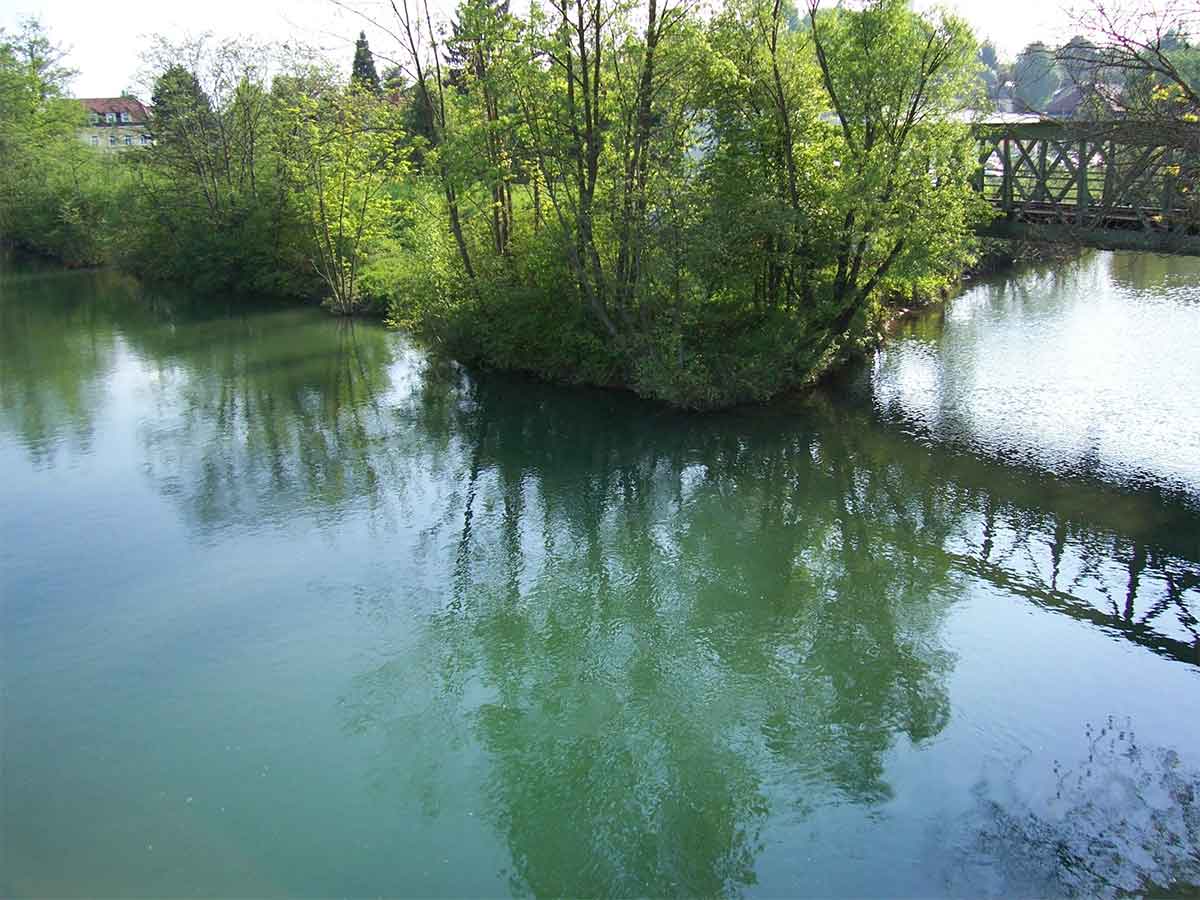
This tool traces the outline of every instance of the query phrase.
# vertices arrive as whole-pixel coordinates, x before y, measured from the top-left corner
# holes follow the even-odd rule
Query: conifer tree
[[[364,32],[361,31],[356,43],[355,53],[353,62],[351,80],[358,83],[374,94],[379,95],[381,91],[381,83],[375,66],[374,59]]]

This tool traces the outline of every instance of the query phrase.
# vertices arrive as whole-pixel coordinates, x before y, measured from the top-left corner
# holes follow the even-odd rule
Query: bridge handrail
[[[977,138],[992,138],[1070,140],[1106,141],[1135,146],[1156,146],[1191,147],[1200,151],[1200,124],[1182,121],[1117,119],[1107,120],[1072,120],[1047,118],[1037,122],[977,122],[972,124],[972,130]]]

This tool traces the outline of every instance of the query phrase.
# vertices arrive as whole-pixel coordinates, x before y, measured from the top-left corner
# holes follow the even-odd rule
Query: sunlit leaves
[[[358,304],[358,273],[368,247],[388,234],[394,219],[394,201],[388,190],[389,183],[403,175],[407,167],[399,148],[400,112],[393,104],[377,100],[369,89],[353,82],[350,87],[321,98],[299,93],[284,113],[292,141],[286,164],[296,199],[309,225],[313,249],[311,263],[327,286],[332,307],[341,314],[353,311]]]

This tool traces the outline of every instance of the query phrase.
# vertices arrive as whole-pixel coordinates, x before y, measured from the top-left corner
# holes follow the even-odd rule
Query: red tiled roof
[[[77,98],[79,102],[83,104],[87,110],[102,117],[107,113],[117,114],[118,121],[120,112],[128,112],[132,124],[147,124],[149,116],[146,108],[138,100],[128,98],[119,97],[117,98]]]

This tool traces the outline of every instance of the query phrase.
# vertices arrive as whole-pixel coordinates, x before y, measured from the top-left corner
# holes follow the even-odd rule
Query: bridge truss
[[[1137,249],[1200,255],[1200,126],[1181,124],[1165,137],[1163,128],[1128,122],[1042,122],[978,127],[979,163],[975,186],[1001,213],[982,232],[993,236],[1031,240],[1076,242],[1111,249]]]

